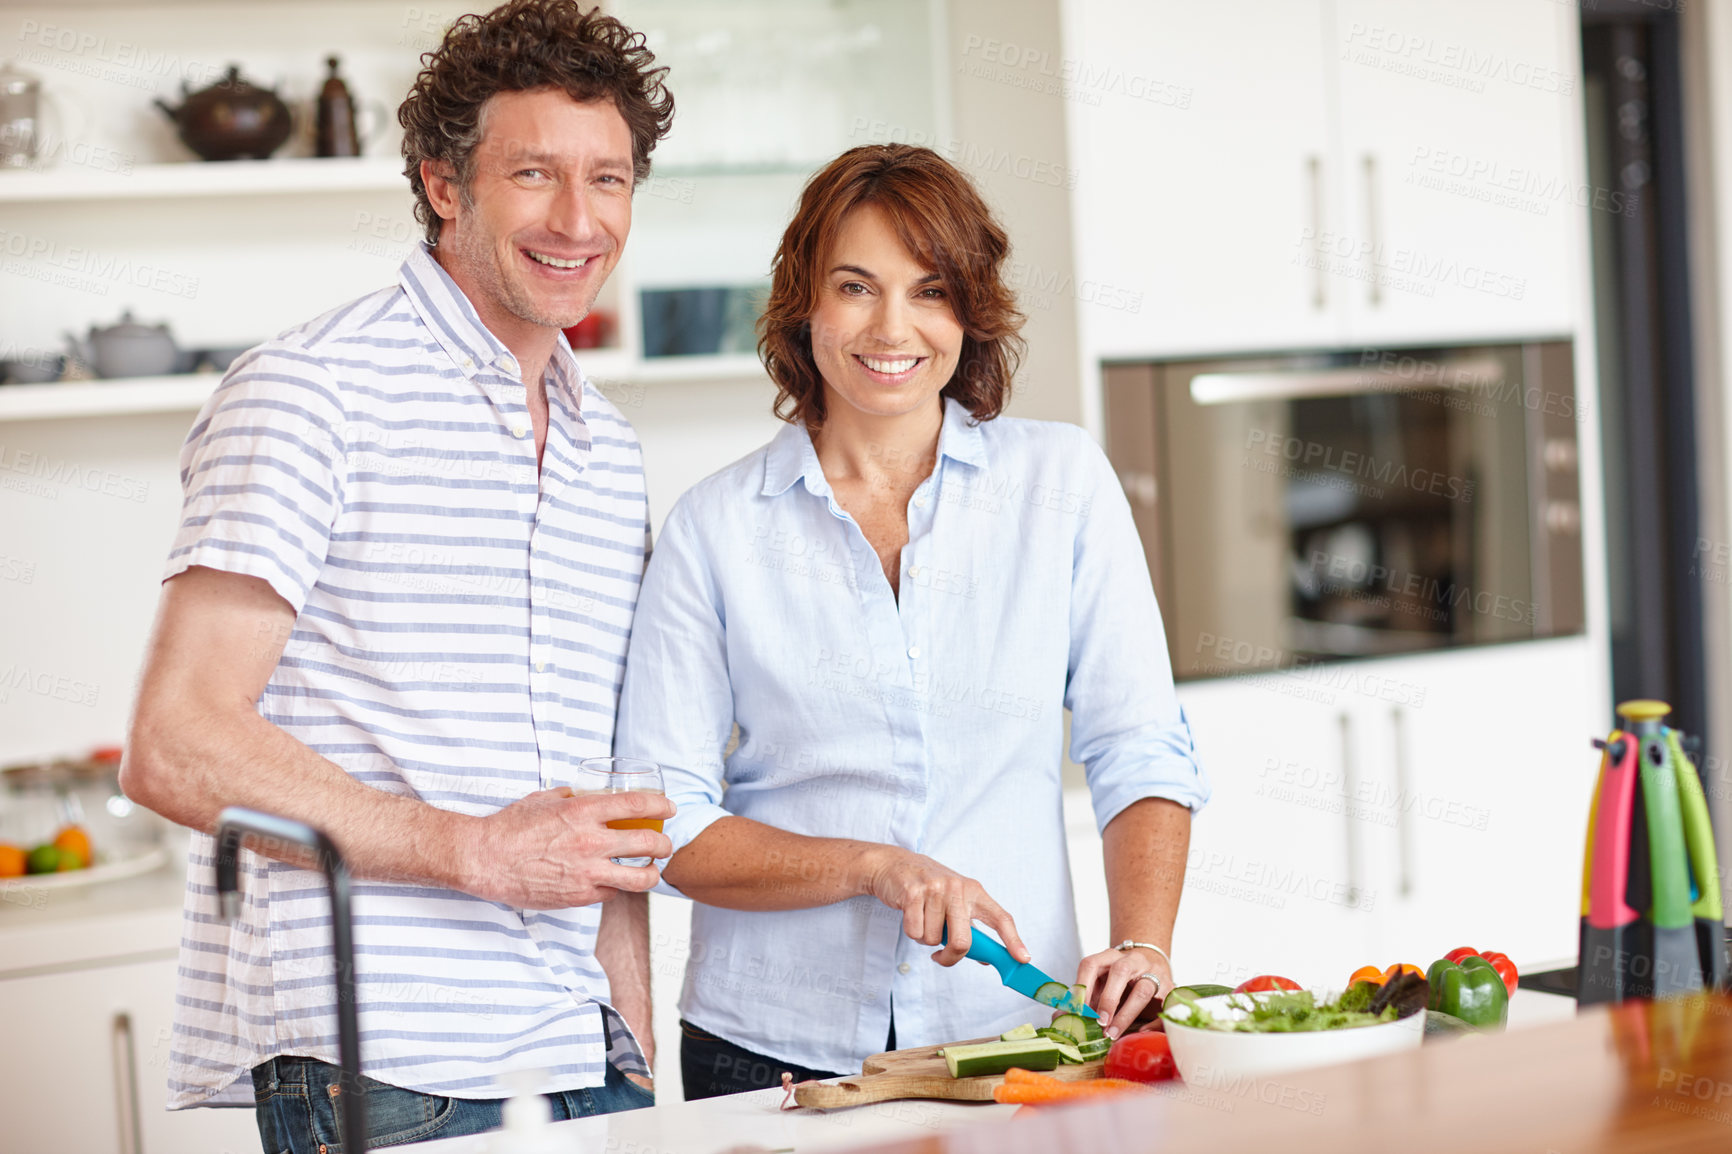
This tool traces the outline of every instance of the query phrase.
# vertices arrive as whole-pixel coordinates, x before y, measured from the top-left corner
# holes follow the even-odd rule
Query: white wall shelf
[[[221,380],[221,374],[207,372],[155,377],[0,386],[0,422],[99,417],[157,412],[197,411]],[[614,349],[578,350],[577,355],[590,379],[599,385],[615,381],[638,383],[751,380],[766,377],[756,355],[736,354],[639,359]]]
[[[71,167],[0,173],[0,202],[49,202],[76,200],[203,197],[369,191],[409,193],[400,158],[382,157],[308,158],[147,164],[116,172]]]
[[[765,370],[755,353],[677,356],[637,359],[625,367],[624,374],[628,379],[647,383],[688,380],[742,380],[768,377]]]
[[[0,386],[0,421],[18,421],[196,410],[215,388],[221,376],[215,372],[140,378]]]

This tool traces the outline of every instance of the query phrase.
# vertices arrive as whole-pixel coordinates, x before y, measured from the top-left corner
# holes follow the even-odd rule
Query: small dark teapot
[[[184,80],[182,84],[183,103],[177,110],[158,98],[154,103],[175,122],[180,138],[186,146],[205,160],[266,159],[292,134],[290,108],[271,90],[258,87],[240,78],[238,66],[230,66],[224,78],[211,86],[189,95]]]

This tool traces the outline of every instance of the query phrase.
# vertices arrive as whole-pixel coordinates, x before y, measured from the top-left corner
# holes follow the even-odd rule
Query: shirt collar
[[[763,496],[778,496],[803,478],[808,488],[815,493],[830,491],[824,476],[808,431],[804,423],[798,420],[784,424],[767,447]]]
[[[831,491],[819,462],[808,431],[803,422],[786,423],[767,448],[762,496],[777,496],[803,479],[809,491],[824,496]],[[984,470],[988,467],[988,454],[980,423],[956,400],[946,397],[937,455]]]
[[[977,422],[966,408],[953,398],[945,398],[945,413],[938,448],[939,455],[984,470],[989,466],[987,450],[981,422]]]
[[[465,294],[433,256],[431,246],[421,241],[400,268],[399,282],[425,325],[465,377],[472,380],[489,364],[515,378],[519,375],[516,362],[508,347],[488,330]],[[581,412],[585,402],[585,378],[578,362],[562,333],[557,337],[549,363],[553,379],[572,399],[574,407]]]
[[[485,327],[472,304],[455,282],[433,257],[431,247],[421,241],[401,266],[399,282],[421,319],[458,369],[472,380],[482,369],[511,355],[509,349]]]

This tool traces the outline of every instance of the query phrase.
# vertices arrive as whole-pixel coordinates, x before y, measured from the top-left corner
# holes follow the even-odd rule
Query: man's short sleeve
[[[299,613],[327,555],[330,534],[342,504],[342,432],[345,416],[333,377],[319,361],[298,347],[273,343],[247,356],[227,375],[194,424],[181,453],[182,516],[164,575],[164,581],[195,565],[263,579]]]

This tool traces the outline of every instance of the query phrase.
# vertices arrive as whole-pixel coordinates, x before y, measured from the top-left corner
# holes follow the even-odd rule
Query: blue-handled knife
[[[971,944],[966,956],[997,969],[1003,985],[1040,1003],[1060,1010],[1098,1019],[1098,1014],[1074,996],[1069,988],[1032,964],[1017,962],[1004,945],[980,927],[975,925],[971,930]],[[1040,992],[1043,986],[1057,988],[1046,991],[1044,995]],[[947,942],[947,929],[942,939]]]

